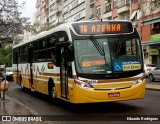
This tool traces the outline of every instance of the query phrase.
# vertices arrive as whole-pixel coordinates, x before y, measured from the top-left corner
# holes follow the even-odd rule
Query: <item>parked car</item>
[[[148,72],[149,81],[154,81],[158,79],[160,79],[160,65],[158,66],[154,69]]]
[[[150,71],[155,69],[157,66],[154,64],[144,64],[144,68],[146,77],[148,77],[148,72],[150,72]]]
[[[4,69],[4,73],[5,75],[7,80],[13,80],[13,68],[11,67],[7,67]]]

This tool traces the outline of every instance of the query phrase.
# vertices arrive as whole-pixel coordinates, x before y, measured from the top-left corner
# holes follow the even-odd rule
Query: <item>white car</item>
[[[144,64],[144,68],[146,77],[148,77],[148,73],[152,70],[154,70],[157,66],[154,64]]]
[[[159,81],[160,77],[160,65],[158,66],[154,69],[148,72],[149,81],[154,81],[158,79]]]
[[[4,71],[5,75],[7,80],[13,80],[13,68],[11,67],[6,67]]]

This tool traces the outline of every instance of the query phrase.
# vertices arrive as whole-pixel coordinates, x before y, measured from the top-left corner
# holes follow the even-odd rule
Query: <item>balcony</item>
[[[36,13],[36,17],[40,16],[41,12],[40,14],[40,11],[37,11]]]
[[[90,0],[90,6],[93,6],[94,4],[94,0]]]
[[[56,15],[58,16],[62,11],[62,6],[58,6],[60,7],[56,7]]]
[[[36,8],[38,8],[41,4],[41,2],[37,2],[36,4]]]
[[[58,11],[62,11],[62,6],[58,6],[57,8],[56,6],[56,13]]]
[[[61,1],[59,0],[54,0],[58,3]]]
[[[130,11],[130,5],[129,0],[125,0],[121,1],[117,3],[118,6],[117,9],[118,7],[117,12],[118,14],[121,13]]]
[[[93,19],[94,18],[94,14],[91,14],[89,18],[89,19]]]
[[[112,1],[110,0],[103,0],[109,3]]]
[[[112,17],[112,11],[108,12],[104,14],[103,13],[103,18],[108,18]]]
[[[46,9],[47,5],[44,1],[40,6],[40,8],[41,8],[45,7]]]
[[[105,6],[104,14],[111,11],[111,4],[109,4]]]

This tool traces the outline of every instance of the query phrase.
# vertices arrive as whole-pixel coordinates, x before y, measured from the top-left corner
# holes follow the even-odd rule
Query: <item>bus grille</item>
[[[96,89],[98,88],[94,88],[94,90],[117,90],[131,88],[129,87],[118,87],[116,88],[100,88]]]

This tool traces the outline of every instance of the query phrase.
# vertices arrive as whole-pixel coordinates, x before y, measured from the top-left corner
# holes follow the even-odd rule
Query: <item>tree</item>
[[[142,17],[149,15],[151,15],[152,14],[160,11],[160,1],[158,0],[139,0],[139,8],[141,11],[142,16],[141,14]]]
[[[0,50],[0,65],[12,66],[12,47],[2,47]]]
[[[24,28],[28,28],[28,26],[30,23],[28,21],[29,18],[21,17],[20,18],[21,12],[19,12],[20,7],[22,7],[26,4],[24,2],[20,5],[19,6],[17,2],[15,1],[17,0],[0,0],[0,43],[3,43],[11,41],[12,42],[18,40],[19,40],[18,34],[22,34]]]

